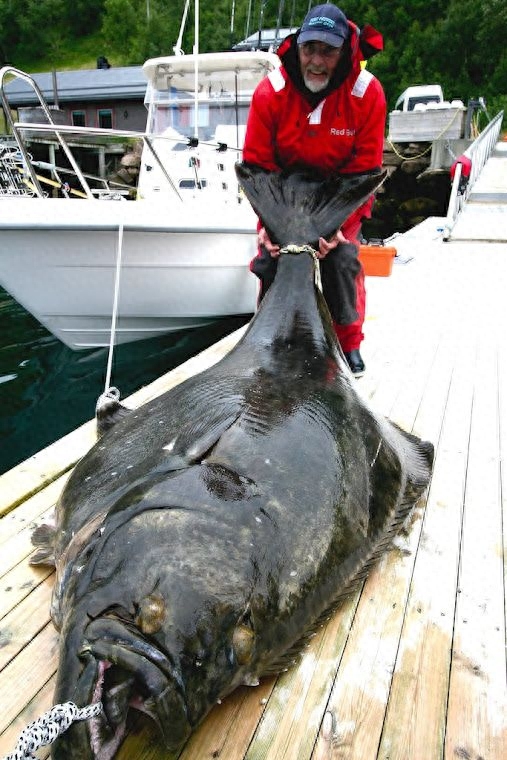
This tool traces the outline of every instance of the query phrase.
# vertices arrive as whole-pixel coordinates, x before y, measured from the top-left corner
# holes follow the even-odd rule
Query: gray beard
[[[319,84],[318,82],[310,81],[305,75],[304,81],[306,88],[313,93],[318,93],[325,89],[329,85],[330,78],[328,77],[325,82]]]

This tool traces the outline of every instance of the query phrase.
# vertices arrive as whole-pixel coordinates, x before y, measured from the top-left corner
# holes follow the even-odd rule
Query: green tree
[[[404,88],[412,84],[439,82],[447,97],[465,100],[481,95],[497,109],[507,103],[507,5],[504,0],[383,0],[380,4],[369,0],[338,0],[338,5],[360,28],[369,22],[384,35],[384,51],[369,61],[368,67],[383,83],[390,107]],[[0,0],[0,61],[19,65],[19,61],[49,61],[56,68],[78,40],[94,35],[105,43],[103,52],[118,65],[140,64],[149,57],[171,54],[178,38],[185,0]],[[274,28],[279,20],[281,27],[300,25],[313,0],[239,0],[201,0],[199,47],[203,52],[227,49],[259,28]],[[194,6],[191,2],[182,42],[183,51],[191,53],[194,45]]]
[[[34,56],[35,51],[49,57],[56,65],[63,49],[66,44],[70,44],[71,39],[70,28],[66,12],[68,4],[65,0],[28,0],[25,13],[19,20],[19,25],[21,37],[18,47],[19,53],[23,56]]]

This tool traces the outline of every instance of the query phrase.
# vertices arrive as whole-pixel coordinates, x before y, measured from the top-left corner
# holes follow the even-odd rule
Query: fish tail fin
[[[357,175],[345,175],[322,179],[300,171],[271,172],[247,163],[236,163],[236,173],[242,189],[265,227],[272,241],[282,246],[316,244],[320,237],[327,237],[335,232],[352,213],[377,190],[386,177],[386,172],[375,172]]]

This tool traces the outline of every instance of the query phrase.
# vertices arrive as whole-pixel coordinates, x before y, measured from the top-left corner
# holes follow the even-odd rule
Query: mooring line
[[[109,391],[112,371],[112,364],[116,331],[118,309],[120,282],[121,265],[122,261],[123,235],[123,222],[119,222],[118,241],[116,261],[116,266],[114,292],[112,315],[111,324],[110,341],[104,393],[105,395]]]

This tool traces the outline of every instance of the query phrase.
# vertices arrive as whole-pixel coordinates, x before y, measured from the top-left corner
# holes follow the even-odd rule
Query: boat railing
[[[498,140],[503,118],[502,110],[488,125],[465,151],[463,156],[471,162],[470,174],[466,182],[462,181],[462,163],[458,158],[457,160],[443,234],[444,241],[448,241],[451,236],[452,230],[460,213],[472,190],[474,184],[491,154]]]
[[[23,196],[34,197],[36,193],[24,180],[24,176],[25,166],[22,155],[17,147],[7,144],[0,143],[0,196]]]
[[[29,177],[29,184],[36,196],[43,197],[47,195],[42,188],[36,169],[40,168],[55,172],[57,171],[71,173],[76,177],[80,184],[83,192],[73,191],[77,195],[89,198],[100,197],[101,193],[91,189],[88,179],[100,179],[84,173],[81,169],[74,156],[66,138],[74,136],[81,140],[88,138],[89,144],[98,137],[106,142],[122,140],[128,142],[141,140],[148,149],[154,161],[160,170],[167,185],[183,203],[183,197],[180,190],[154,146],[155,140],[172,143],[181,142],[184,138],[144,132],[90,127],[80,127],[55,123],[51,111],[40,89],[31,76],[10,66],[0,67],[0,98],[8,125],[13,135],[22,158],[22,164]],[[48,123],[22,122],[13,120],[4,83],[8,75],[22,80],[32,87],[39,101]],[[72,168],[64,169],[45,162],[34,162],[26,146],[25,132],[36,133],[40,136],[55,136]],[[212,151],[217,155],[226,153],[238,157],[241,150],[236,146],[230,146],[220,142],[208,142],[200,141],[195,138],[188,138],[187,147],[192,150],[200,146]],[[205,187],[199,178],[199,171],[202,175],[201,158],[193,163],[193,172],[196,177],[195,188]],[[221,183],[224,190],[230,194],[231,190],[226,183]],[[239,198],[239,187],[233,193]],[[109,189],[106,182],[105,190]]]

